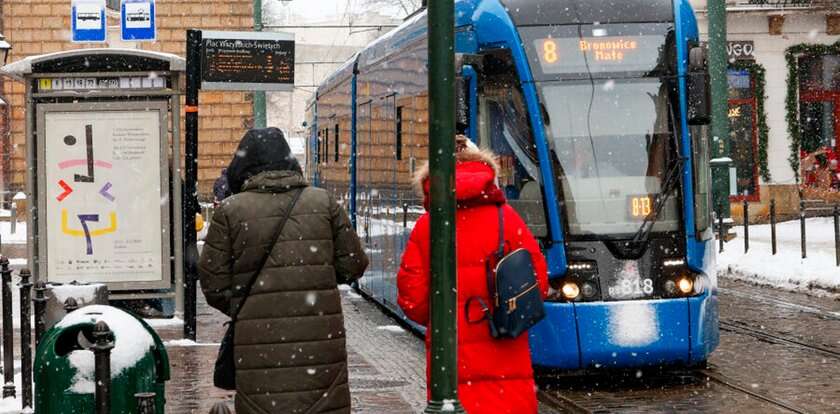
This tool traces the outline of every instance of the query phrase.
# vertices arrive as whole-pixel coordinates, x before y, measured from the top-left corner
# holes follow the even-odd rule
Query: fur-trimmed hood
[[[456,197],[459,207],[480,204],[499,204],[505,202],[504,194],[497,185],[497,178],[499,171],[499,165],[495,155],[490,151],[469,148],[456,153],[456,171],[455,175],[456,189]],[[429,186],[429,164],[427,160],[417,171],[414,176],[413,183],[416,191],[424,197],[424,203],[428,208]]]

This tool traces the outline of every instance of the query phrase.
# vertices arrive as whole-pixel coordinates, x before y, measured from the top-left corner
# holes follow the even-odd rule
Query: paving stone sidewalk
[[[351,291],[343,290],[342,294],[349,360],[351,394],[354,413],[372,414],[377,413],[410,414],[422,412],[425,405],[425,372],[424,347],[421,339],[395,325],[394,321],[383,314],[377,307]],[[226,317],[206,305],[203,298],[199,298],[198,313],[198,343],[190,343],[182,340],[182,325],[156,322],[156,329],[167,344],[172,370],[172,379],[167,384],[167,413],[208,413],[213,404],[225,400],[233,411],[233,398],[232,393],[212,387],[213,364],[218,350],[218,343],[224,332]]]

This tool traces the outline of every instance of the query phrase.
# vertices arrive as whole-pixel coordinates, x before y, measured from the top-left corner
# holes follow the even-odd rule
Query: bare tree
[[[420,0],[363,0],[362,5],[368,8],[373,9],[376,7],[385,6],[396,6],[400,8],[407,16],[420,8],[422,1]]]

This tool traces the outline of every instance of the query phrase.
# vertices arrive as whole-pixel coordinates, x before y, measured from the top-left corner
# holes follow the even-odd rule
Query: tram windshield
[[[675,154],[673,145],[668,93],[665,83],[656,78],[643,79],[597,80],[550,82],[542,84],[541,91],[550,121],[546,128],[553,142],[558,164],[558,176],[562,185],[563,199],[569,231],[572,235],[603,235],[614,236],[634,234],[642,221],[653,212],[655,198],[661,191]],[[672,196],[663,208],[653,229],[656,232],[677,230],[678,224],[677,204]]]
[[[678,230],[678,197],[669,197],[657,216],[655,201],[664,189],[675,191],[673,184],[666,186],[677,152],[670,99],[673,50],[673,25],[669,23],[533,26],[520,28],[543,105],[547,137],[552,140],[568,232],[570,236],[622,238],[633,237],[646,219],[655,221],[652,233]]]

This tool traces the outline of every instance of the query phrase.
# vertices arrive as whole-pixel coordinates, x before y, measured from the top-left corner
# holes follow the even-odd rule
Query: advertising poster
[[[78,281],[120,283],[168,281],[168,259],[164,267],[163,252],[168,250],[168,235],[164,229],[168,228],[168,213],[164,207],[167,194],[161,183],[168,181],[167,171],[161,169],[161,110],[75,111],[50,111],[43,114],[45,130],[42,160],[44,175],[40,186],[45,202],[45,210],[41,215],[47,230],[41,233],[42,252],[46,253],[48,280],[54,282]]]

